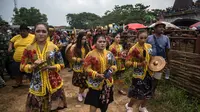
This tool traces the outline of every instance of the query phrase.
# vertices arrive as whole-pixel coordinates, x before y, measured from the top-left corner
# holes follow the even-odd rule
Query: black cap
[[[22,30],[29,30],[28,26],[26,24],[22,24],[22,26],[21,24],[19,29]]]

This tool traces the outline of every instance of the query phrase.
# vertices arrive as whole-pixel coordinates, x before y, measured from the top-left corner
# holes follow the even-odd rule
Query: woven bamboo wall
[[[179,51],[173,50],[170,51],[171,57],[170,55],[171,61],[171,81],[172,81],[178,86],[192,94],[196,96],[200,97],[200,54],[191,53]]]
[[[188,52],[194,53],[195,52],[197,39],[196,37],[169,37],[170,39],[171,45],[171,49],[176,50]]]

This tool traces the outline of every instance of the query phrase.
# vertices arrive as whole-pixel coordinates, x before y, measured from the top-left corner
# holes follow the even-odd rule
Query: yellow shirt
[[[11,42],[14,44],[15,52],[13,57],[16,62],[20,62],[21,60],[21,58],[23,54],[24,50],[26,47],[28,45],[32,43],[35,37],[33,36],[35,35],[29,34],[28,35],[26,38],[22,38],[21,35],[17,35],[13,37],[10,41]]]
[[[48,36],[47,41],[51,41],[50,36]]]

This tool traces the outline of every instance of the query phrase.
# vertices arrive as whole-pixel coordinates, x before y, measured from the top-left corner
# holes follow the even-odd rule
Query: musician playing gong
[[[97,35],[95,38],[94,43],[95,41],[95,49],[89,52],[86,57],[84,63],[84,68],[86,72],[88,75],[87,83],[89,88],[89,90],[86,96],[85,103],[85,104],[90,105],[90,112],[96,112],[97,108],[100,108],[101,112],[106,112],[109,104],[113,101],[113,82],[112,74],[116,71],[117,71],[116,63],[114,55],[109,51],[106,50],[106,40],[105,36],[101,35]]]
[[[134,105],[138,108],[139,106],[139,111],[142,112],[148,112],[146,108],[141,106],[141,105],[145,104],[147,99],[151,98],[152,94],[152,74],[148,68],[148,64],[150,61],[152,48],[150,44],[145,43],[147,38],[147,31],[143,30],[139,30],[137,36],[138,41],[129,51],[126,60],[126,65],[127,67],[131,67],[132,73],[131,78],[132,76],[132,83],[129,89],[128,93],[128,97],[131,98],[130,102],[125,105],[127,112],[133,112],[133,110],[132,106]]]
[[[48,34],[48,27],[45,23],[40,23],[35,26],[35,40],[32,44],[28,45],[24,52],[23,56],[21,61],[20,70],[27,73],[32,73],[32,78],[30,84],[29,93],[27,98],[26,107],[26,112],[45,112],[56,111],[67,107],[67,105],[64,91],[63,86],[63,81],[61,77],[58,73],[63,67],[64,69],[64,64],[62,56],[60,52],[58,52],[58,47],[54,44],[51,42],[47,40]]]

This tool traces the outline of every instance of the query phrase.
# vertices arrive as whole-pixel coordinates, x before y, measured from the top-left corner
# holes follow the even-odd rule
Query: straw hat
[[[164,58],[160,56],[153,56],[149,64],[149,69],[154,72],[158,72],[163,70],[166,64],[166,62]]]
[[[163,25],[165,29],[166,25],[166,24],[161,21],[157,21],[155,24],[154,28],[155,28],[159,25]]]

